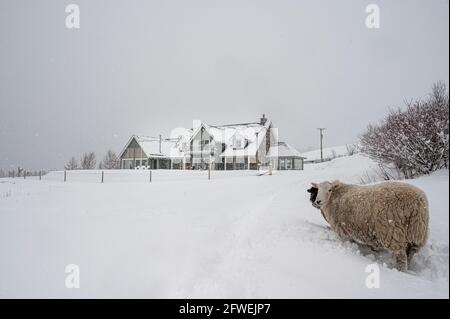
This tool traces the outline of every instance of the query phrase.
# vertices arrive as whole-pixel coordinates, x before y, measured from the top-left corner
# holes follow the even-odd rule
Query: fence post
[[[41,171],[39,171],[39,180],[41,180]]]
[[[66,170],[64,170],[64,182],[66,182]]]
[[[149,170],[149,182],[152,182],[152,170]]]
[[[209,165],[208,170],[208,180],[210,180],[211,176],[211,165]]]
[[[101,183],[105,182],[104,181],[104,171],[102,171],[101,174]]]
[[[24,170],[24,179],[26,179],[26,170]]]

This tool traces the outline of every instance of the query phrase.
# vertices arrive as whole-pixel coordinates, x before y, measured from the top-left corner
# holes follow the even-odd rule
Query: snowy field
[[[333,159],[338,157],[347,156],[348,154],[348,150],[346,145],[342,145],[338,146],[326,147],[322,150],[323,157],[325,160],[328,159]],[[301,153],[302,156],[306,158],[305,161],[309,162],[310,161],[316,161],[320,160],[321,156],[320,148],[316,150],[314,150]],[[353,144],[348,147],[355,147]]]
[[[319,211],[310,206],[307,190],[311,181],[334,180],[358,183],[364,173],[376,167],[375,163],[359,154],[320,164],[305,165],[305,171],[282,171],[270,176],[258,176],[252,171],[228,172],[213,172],[209,181],[205,172],[154,171],[150,184],[148,172],[129,171],[124,179],[124,172],[106,172],[105,183],[100,184],[100,172],[69,172],[66,183],[62,182],[63,172],[52,172],[41,181],[34,179],[0,179],[0,297],[55,297],[64,298],[97,297],[152,298],[189,297],[210,298],[214,297],[257,298],[449,298],[449,181],[448,170],[407,182],[426,190],[430,201],[430,238],[427,246],[415,257],[410,273],[401,273],[392,268],[393,260],[387,253],[372,254],[354,244],[340,241],[328,228]],[[80,267],[80,289],[65,288],[65,266],[73,263]],[[366,266],[375,262],[380,265],[380,288],[366,288]]]

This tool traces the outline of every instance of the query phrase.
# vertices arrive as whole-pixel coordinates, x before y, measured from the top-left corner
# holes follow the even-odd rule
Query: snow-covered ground
[[[152,183],[148,182],[148,172],[107,172],[104,184],[99,183],[99,172],[71,172],[66,183],[61,182],[62,172],[51,173],[41,181],[33,179],[0,179],[0,297],[136,297],[140,298],[193,297],[215,297],[360,298],[449,298],[449,181],[448,170],[407,182],[425,189],[430,199],[430,239],[428,244],[415,258],[412,273],[401,273],[392,268],[393,259],[386,253],[368,254],[354,244],[342,242],[329,230],[319,211],[310,206],[307,190],[311,181],[340,179],[346,182],[358,182],[365,172],[376,167],[375,163],[359,154],[319,164],[306,165],[304,171],[282,171],[270,176],[256,176],[256,172],[212,172],[212,179],[208,181],[206,172],[153,171]],[[76,263],[80,269],[80,289],[65,288],[65,266]],[[380,288],[366,288],[366,266],[375,262],[380,266]]]
[[[327,147],[323,148],[322,153],[323,153],[323,157],[326,161],[327,160],[333,159],[338,157],[347,156],[348,154],[348,150],[346,145],[338,145],[340,146]],[[305,161],[309,162],[310,161],[316,161],[320,160],[321,156],[321,153],[319,148],[318,150],[314,150],[301,153],[302,156],[306,158]],[[350,147],[354,147],[353,144],[348,146]]]

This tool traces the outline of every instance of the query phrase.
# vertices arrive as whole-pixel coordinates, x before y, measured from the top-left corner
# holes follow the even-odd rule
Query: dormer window
[[[232,142],[232,148],[235,149],[242,149],[246,147],[248,143],[248,140],[244,138],[238,137],[240,138],[237,138],[235,137]]]

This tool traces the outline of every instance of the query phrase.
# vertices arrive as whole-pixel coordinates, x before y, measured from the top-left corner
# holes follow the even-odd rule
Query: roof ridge
[[[252,125],[256,125],[263,126],[258,122],[248,122],[246,123],[239,123],[231,124],[215,125],[210,125],[208,126],[215,127],[219,127],[236,126]]]

